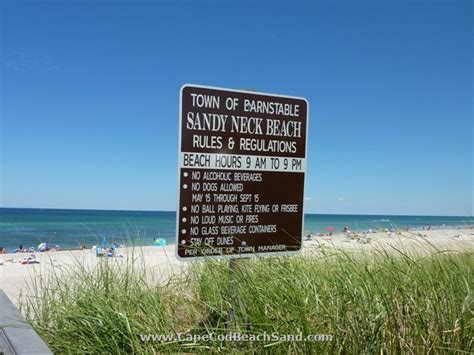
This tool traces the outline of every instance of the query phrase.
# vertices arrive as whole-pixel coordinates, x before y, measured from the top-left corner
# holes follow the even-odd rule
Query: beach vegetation
[[[395,253],[382,251],[353,254],[341,251],[327,250],[313,256],[256,258],[236,263],[229,269],[229,260],[209,260],[191,263],[182,273],[176,274],[163,283],[155,280],[157,272],[130,258],[122,263],[114,263],[104,259],[91,269],[77,261],[66,277],[53,274],[46,279],[39,279],[22,303],[22,311],[54,352],[63,353],[217,352],[320,353],[387,353],[472,352],[474,335],[472,286],[474,282],[474,256],[472,252],[441,252],[415,256],[399,251]]]

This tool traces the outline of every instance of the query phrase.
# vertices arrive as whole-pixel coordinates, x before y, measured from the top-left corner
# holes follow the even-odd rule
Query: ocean
[[[100,244],[101,239],[105,236],[108,242],[114,242],[127,245],[153,245],[153,237],[160,237],[166,239],[168,243],[174,244],[175,236],[175,212],[157,211],[124,211],[90,210],[34,209],[0,208],[0,247],[5,247],[9,253],[17,248],[20,244],[27,248],[36,247],[43,241],[47,242],[50,247],[58,245],[63,249],[76,249],[83,243],[88,247]],[[378,230],[388,228],[404,228],[421,229],[428,226],[439,228],[465,226],[474,224],[474,217],[429,216],[355,215],[305,214],[304,230],[313,233],[325,233],[328,226],[334,227],[335,231],[342,231],[344,225],[348,224],[351,230]]]

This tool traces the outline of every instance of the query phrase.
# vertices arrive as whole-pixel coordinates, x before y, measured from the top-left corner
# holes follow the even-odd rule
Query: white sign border
[[[177,181],[177,193],[176,224],[175,253],[177,260],[185,262],[199,261],[213,259],[242,259],[271,256],[285,256],[298,255],[302,253],[304,247],[303,238],[304,231],[305,201],[305,189],[306,185],[307,165],[304,174],[303,196],[302,211],[302,231],[300,249],[292,251],[272,252],[264,253],[260,252],[254,253],[219,255],[214,255],[191,257],[182,257],[178,254],[179,242],[179,227],[180,205],[181,177],[180,172],[181,168],[180,163],[182,131],[182,109],[183,91],[186,87],[190,87],[248,94],[252,94],[264,96],[277,97],[302,100],[306,102],[306,131],[305,154],[304,158],[307,159],[307,155],[309,123],[309,103],[307,99],[302,97],[284,95],[245,90],[240,90],[186,83],[182,85],[180,89],[179,108],[179,128],[178,144]]]

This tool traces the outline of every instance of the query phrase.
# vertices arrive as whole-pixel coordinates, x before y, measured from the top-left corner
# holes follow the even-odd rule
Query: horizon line
[[[94,208],[67,208],[45,207],[46,208],[38,207],[8,207],[0,206],[0,209],[19,209],[42,210],[59,210],[82,211],[100,211],[123,212],[163,212],[176,213],[176,210],[155,210],[125,209],[116,209]],[[303,214],[305,215],[325,215],[348,216],[386,216],[409,217],[449,217],[474,218],[474,215],[439,215],[417,214],[392,214],[370,213],[363,213],[359,214],[349,213],[308,213]]]

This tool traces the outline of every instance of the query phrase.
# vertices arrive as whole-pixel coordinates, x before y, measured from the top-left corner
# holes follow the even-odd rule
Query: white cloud
[[[310,197],[307,197],[303,198],[307,201],[312,199]]]
[[[338,197],[339,202],[340,201],[342,201],[346,198],[342,197]]]

